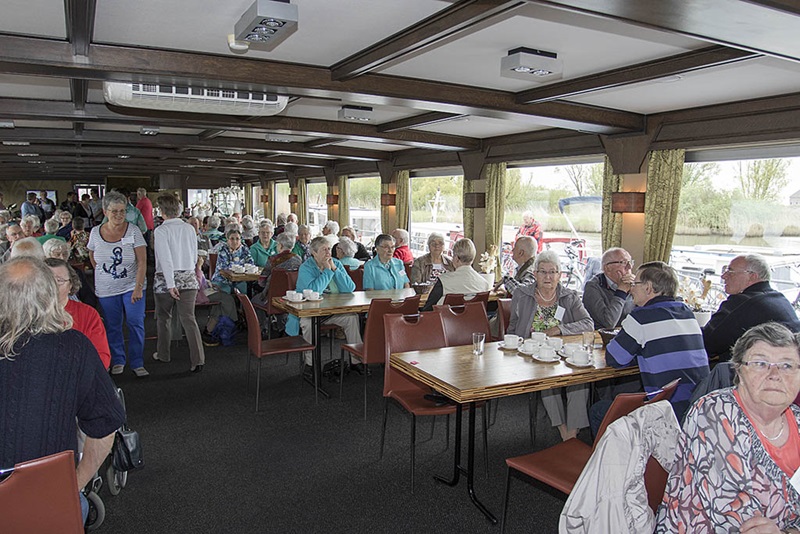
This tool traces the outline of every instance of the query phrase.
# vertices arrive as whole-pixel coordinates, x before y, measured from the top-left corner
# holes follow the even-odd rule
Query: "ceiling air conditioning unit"
[[[104,82],[104,97],[108,104],[125,107],[197,113],[206,113],[232,115],[265,116],[278,114],[286,108],[289,97],[261,92],[225,89],[155,84]]]

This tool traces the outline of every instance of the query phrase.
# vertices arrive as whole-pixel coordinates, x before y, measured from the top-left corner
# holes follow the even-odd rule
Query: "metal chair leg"
[[[506,487],[503,502],[503,508],[501,520],[500,531],[501,534],[505,532],[507,513],[509,496],[511,479],[511,468],[507,467]]]
[[[255,412],[258,413],[259,409],[259,404],[260,382],[260,377],[263,359],[259,359],[258,364],[257,380],[256,393],[256,399]]]
[[[538,405],[539,395],[538,391],[533,393],[530,393],[528,398],[529,402],[529,415],[530,437],[532,445],[535,446],[535,429],[538,417]]]
[[[489,405],[487,403],[482,410],[483,420],[483,441],[484,455],[486,475],[487,479],[489,478],[489,466],[488,443],[488,427],[489,413],[486,411],[489,409]]]
[[[343,387],[344,365],[345,365],[344,358],[345,351],[341,348],[340,355],[340,374],[339,378],[340,382],[340,401],[342,400],[343,392]]]
[[[367,377],[369,373],[367,364],[362,362],[364,373],[364,411],[364,420],[367,421]]]
[[[445,451],[449,450],[450,429],[450,414],[446,414],[446,446]]]
[[[414,492],[414,485],[415,463],[415,455],[416,433],[416,416],[413,414],[411,414],[411,489],[412,495]]]
[[[431,431],[430,435],[429,440],[432,440],[434,435],[436,419],[435,415],[434,417],[431,417]]]
[[[388,397],[384,397],[383,419],[382,428],[381,440],[380,451],[380,458],[382,459],[384,451],[384,447],[386,427],[387,422],[388,408]]]

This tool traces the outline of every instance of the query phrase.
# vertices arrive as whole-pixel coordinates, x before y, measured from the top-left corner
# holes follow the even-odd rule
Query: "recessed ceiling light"
[[[265,137],[266,141],[270,142],[283,143],[288,143],[292,142],[292,140],[288,138],[278,137],[267,135]]]
[[[43,160],[29,160],[28,163],[31,164],[43,164],[46,162]]]
[[[371,120],[373,111],[372,107],[364,106],[345,105],[341,107],[338,113],[338,119],[345,120],[367,122]]]
[[[0,128],[4,128],[11,129],[15,128],[15,124],[13,120],[9,120],[11,121],[0,121]]]
[[[31,142],[23,141],[2,141],[2,144],[6,146],[29,146]]]
[[[679,75],[666,76],[668,77],[661,78],[657,80],[660,83],[673,83],[681,81],[683,78],[683,76],[678,74]]]
[[[247,153],[246,151],[240,150],[225,150],[224,152],[225,154],[234,155],[246,155]]]
[[[216,162],[216,159],[210,158],[198,158],[197,160],[198,162],[211,163]]]
[[[247,43],[264,50],[271,50],[297,30],[298,24],[298,7],[292,4],[287,0],[256,0],[241,17],[234,27],[234,34],[229,39],[229,46],[232,39],[238,48],[239,43]]]
[[[128,155],[118,155],[117,158],[122,159],[128,159],[132,156]]]
[[[161,130],[157,127],[143,126],[140,129],[140,133],[141,135],[145,135],[154,136],[159,134]]]
[[[501,59],[501,76],[523,79],[529,81],[539,83],[552,80],[561,79],[563,66],[556,53],[523,47],[519,47],[508,51],[508,55]]]
[[[37,157],[41,154],[37,153],[18,153],[17,156],[22,157]]]

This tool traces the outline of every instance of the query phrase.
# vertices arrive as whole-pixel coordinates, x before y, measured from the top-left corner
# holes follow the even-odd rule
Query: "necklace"
[[[773,437],[768,436],[764,433],[762,432],[766,438],[770,441],[774,441],[779,439],[783,434],[785,429],[785,419],[782,414],[781,417],[781,427],[779,433]]]
[[[548,302],[546,303],[553,302],[556,298],[556,292],[554,292],[552,297],[548,299],[547,297],[546,299],[537,287],[536,291],[536,295],[544,302]]]

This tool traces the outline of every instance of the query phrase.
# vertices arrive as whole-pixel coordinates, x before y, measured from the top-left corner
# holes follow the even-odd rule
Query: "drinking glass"
[[[582,332],[582,345],[584,350],[591,356],[594,350],[595,333],[594,331]]]
[[[486,333],[472,333],[473,345],[473,355],[482,355],[484,352],[484,348]]]

